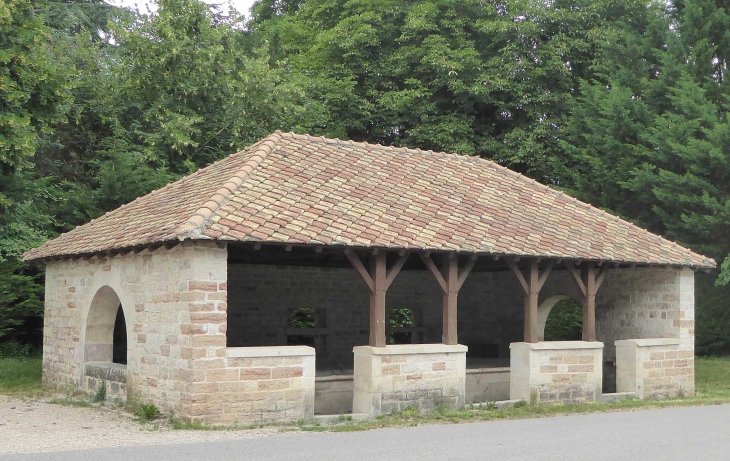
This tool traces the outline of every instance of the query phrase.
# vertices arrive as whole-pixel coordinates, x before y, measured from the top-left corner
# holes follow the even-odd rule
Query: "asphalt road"
[[[663,461],[730,460],[730,405],[724,405],[570,416],[525,420],[429,426],[350,433],[314,433],[229,441],[135,447],[110,448],[46,454],[0,456],[0,460],[37,461],[105,461],[109,460],[176,461],[290,460],[303,461],[350,460],[402,461],[485,460],[516,461],[588,460],[593,461],[659,460]]]

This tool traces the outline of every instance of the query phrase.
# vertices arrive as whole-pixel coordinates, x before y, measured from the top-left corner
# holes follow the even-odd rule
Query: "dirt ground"
[[[75,407],[48,403],[49,399],[28,399],[22,400],[0,395],[0,454],[55,452],[105,447],[124,446],[155,445],[174,443],[238,439],[271,436],[281,433],[280,428],[269,428],[217,431],[173,430],[168,424],[141,424],[130,414],[112,405],[107,405],[100,407]]]

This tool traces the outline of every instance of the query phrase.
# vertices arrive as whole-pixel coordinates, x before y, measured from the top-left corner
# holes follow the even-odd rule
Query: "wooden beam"
[[[293,245],[290,244],[285,246],[285,251],[287,252],[291,252],[293,248]]]
[[[603,282],[608,271],[609,267],[609,265],[604,265],[598,274],[596,281],[596,293],[598,289],[599,289]]]
[[[523,290],[525,295],[529,295],[530,291],[530,288],[521,271],[516,264],[516,259],[508,258],[504,258],[508,266],[512,271],[517,278]]]
[[[394,265],[387,274],[385,283],[386,285],[385,289],[389,288],[393,281],[400,271],[410,255],[406,252],[404,252],[399,258]]]
[[[370,290],[371,294],[375,292],[375,287],[374,282],[371,276],[366,269],[355,252],[346,249],[345,254],[346,256],[356,271],[360,276]]]
[[[551,272],[556,264],[556,261],[552,260],[548,262],[548,263],[542,274],[539,278],[538,283],[537,291],[539,292],[548,278]]]
[[[439,270],[429,255],[421,253],[420,256],[422,260],[428,269],[436,279],[443,293],[448,293],[448,288],[447,283]]]
[[[596,270],[595,263],[589,262],[583,269],[583,279],[586,290],[586,295],[584,296],[582,305],[583,341],[596,341],[595,302],[595,298],[597,289],[596,282]]]
[[[476,263],[478,258],[477,255],[473,255],[459,274],[458,278],[457,283],[456,291],[459,291],[469,275]]]
[[[516,259],[508,258],[504,258],[508,266],[515,275],[519,282],[523,290],[524,300],[524,341],[530,343],[535,343],[539,341],[538,330],[538,297],[541,290],[557,262],[554,260],[549,261],[541,276],[539,269],[539,259],[530,259],[529,262],[527,275],[526,277],[516,264]]]
[[[253,245],[253,249],[257,251],[261,249],[262,245],[261,243],[256,243]]]
[[[444,271],[446,286],[443,296],[443,329],[442,340],[443,344],[454,345],[458,343],[457,334],[457,315],[458,293],[458,258],[454,257],[447,257],[444,261]]]
[[[565,266],[568,271],[573,277],[581,292],[586,297],[587,293],[585,285],[578,270],[573,266],[572,262],[568,261]]]
[[[536,259],[532,259],[529,263],[527,282],[529,293],[525,295],[524,306],[525,311],[524,336],[524,341],[528,343],[535,343],[539,341],[538,332],[538,311],[539,277],[538,263]]]
[[[319,245],[317,247],[316,245],[314,249],[315,253],[321,253],[323,249],[323,246]]]
[[[371,258],[371,275],[374,288],[370,297],[370,330],[369,345],[375,347],[382,347],[386,346],[386,314],[385,297],[387,289],[386,282],[386,252],[383,251]]]

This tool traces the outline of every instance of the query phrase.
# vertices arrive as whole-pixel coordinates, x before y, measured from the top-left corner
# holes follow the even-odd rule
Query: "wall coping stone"
[[[438,344],[414,344],[392,345],[387,345],[383,347],[361,346],[357,346],[352,349],[355,355],[399,355],[422,354],[457,353],[466,353],[469,347],[462,345],[449,345],[437,343]]]
[[[246,358],[269,357],[313,356],[315,356],[315,349],[308,346],[271,346],[267,347],[230,347],[226,348],[226,358]]]
[[[680,339],[676,338],[648,338],[644,339],[635,339],[619,340],[615,341],[615,347],[628,346],[633,345],[639,347],[666,346],[676,346],[680,344]]]
[[[500,373],[510,373],[510,367],[498,367],[496,368],[466,368],[466,374],[479,374]]]
[[[353,381],[355,377],[351,374],[349,375],[338,375],[316,376],[315,378],[315,382],[330,382],[349,381]]]
[[[604,345],[603,342],[574,341],[550,341],[546,342],[531,343],[521,342],[510,343],[510,349],[515,348],[526,348],[530,350],[563,350],[586,349],[603,349]]]
[[[128,365],[110,362],[87,362],[85,365],[84,375],[102,380],[126,383],[127,379],[127,366]]]

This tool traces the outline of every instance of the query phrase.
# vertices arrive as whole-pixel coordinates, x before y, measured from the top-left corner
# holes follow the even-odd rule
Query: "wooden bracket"
[[[556,264],[556,261],[552,260],[548,262],[547,266],[539,277],[537,289],[538,293],[539,292],[545,283]]]
[[[390,286],[400,271],[410,255],[409,253],[404,251],[391,269],[387,272],[385,284],[386,291]]]
[[[509,258],[504,258],[508,266],[512,271],[517,278],[523,290],[525,295],[530,295],[530,288],[521,270],[517,267],[516,263],[517,259]]]
[[[375,293],[375,285],[373,280],[371,276],[360,260],[356,253],[348,249],[345,250],[345,254],[348,259],[359,274],[369,289],[371,293]]]
[[[473,255],[461,271],[458,276],[456,287],[456,291],[459,291],[477,262],[478,257],[477,255]]]
[[[448,286],[443,276],[440,271],[431,258],[429,254],[420,253],[420,256],[425,265],[436,279],[443,293],[448,293]]]
[[[571,263],[573,262],[568,261],[565,266],[569,273],[571,274],[579,288],[583,296],[587,296],[587,290],[580,273],[576,267]]]

